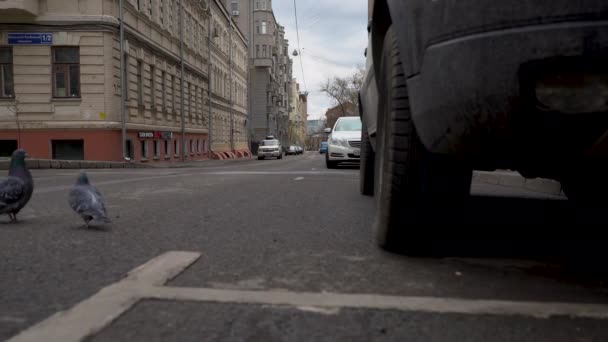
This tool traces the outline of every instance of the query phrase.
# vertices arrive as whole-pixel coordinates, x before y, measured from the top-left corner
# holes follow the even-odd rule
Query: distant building
[[[349,102],[348,102],[341,105],[337,105],[327,110],[325,114],[327,127],[333,127],[338,118],[344,116],[358,116],[359,114],[355,105]]]
[[[320,133],[322,133],[325,127],[325,120],[323,119],[315,119],[313,120],[307,120],[307,135],[314,135]]]
[[[288,144],[290,126],[289,122],[290,106],[290,97],[292,77],[292,61],[289,55],[289,46],[285,36],[284,26],[279,25],[275,17],[270,0],[224,0],[239,27],[249,42],[249,83],[250,87],[249,100],[249,138],[252,143],[252,150],[256,150],[257,143],[267,135],[274,135],[284,144]]]

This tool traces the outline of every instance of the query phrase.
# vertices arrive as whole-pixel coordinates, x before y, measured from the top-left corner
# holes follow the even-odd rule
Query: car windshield
[[[334,131],[361,131],[362,125],[360,118],[356,117],[352,118],[348,118],[340,119],[336,124]]]
[[[278,146],[279,144],[278,140],[265,140],[261,142],[260,141],[260,146]]]

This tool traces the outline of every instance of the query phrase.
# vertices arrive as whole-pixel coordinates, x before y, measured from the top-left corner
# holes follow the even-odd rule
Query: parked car
[[[296,146],[292,145],[291,145],[287,148],[286,153],[286,155],[295,155],[299,154],[299,153]]]
[[[260,142],[258,149],[257,156],[259,161],[268,157],[274,157],[278,159],[282,159],[283,153],[281,145],[279,141],[275,139],[267,139],[269,140],[264,140]]]
[[[327,129],[330,134],[328,137],[328,144],[326,156],[326,164],[327,168],[334,168],[341,162],[360,162],[361,132],[361,118],[357,116],[338,117],[333,129]]]
[[[320,145],[319,153],[322,154],[327,152],[327,148],[328,144],[327,142],[321,142]]]
[[[296,148],[298,152],[298,154],[303,154],[304,152],[303,148],[300,146],[296,146]]]
[[[369,0],[368,41],[366,71],[359,97],[362,122],[361,193],[376,196],[376,217],[374,227],[377,243],[385,249],[403,250],[419,243],[410,239],[414,226],[430,222],[469,195],[473,170],[514,169],[527,178],[542,177],[560,181],[569,200],[587,204],[606,205],[608,186],[608,74],[604,57],[608,47],[608,2],[603,0],[521,2],[517,0],[487,1],[427,1]]]

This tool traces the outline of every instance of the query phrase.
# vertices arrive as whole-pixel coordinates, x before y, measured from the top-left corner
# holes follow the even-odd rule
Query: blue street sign
[[[44,32],[46,33],[34,32],[8,32],[8,45],[51,45],[53,41],[53,37],[52,33]]]

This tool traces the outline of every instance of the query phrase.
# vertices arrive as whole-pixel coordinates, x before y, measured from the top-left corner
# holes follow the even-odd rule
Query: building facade
[[[19,145],[36,158],[119,161],[125,159],[146,162],[169,162],[210,158],[215,151],[246,149],[246,133],[241,129],[247,121],[247,41],[236,27],[223,3],[216,0],[183,0],[183,31],[180,35],[180,9],[178,0],[125,0],[124,5],[125,117],[126,142],[123,149],[122,140],[123,118],[121,108],[121,74],[118,0],[24,0],[0,2],[0,52],[3,94],[0,98],[0,150],[5,151]]]
[[[289,143],[289,117],[290,99],[289,94],[292,78],[292,61],[289,56],[289,44],[285,37],[285,30],[277,21],[273,12],[271,0],[225,0],[226,5],[230,8],[240,29],[249,40],[249,123],[248,127],[252,150],[256,151],[257,143],[268,135],[272,135],[281,140],[284,145]]]

